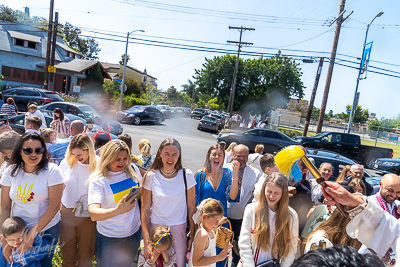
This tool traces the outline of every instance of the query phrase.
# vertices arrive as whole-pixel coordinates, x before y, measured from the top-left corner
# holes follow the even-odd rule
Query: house
[[[0,72],[4,77],[2,84],[10,84],[11,87],[17,87],[26,86],[30,87],[43,88],[44,82],[44,71],[46,59],[47,41],[47,31],[35,27],[13,22],[3,21],[0,25]],[[72,93],[73,86],[84,86],[88,74],[92,68],[96,66],[97,61],[81,59],[81,55],[66,45],[60,36],[58,36],[55,57],[55,64],[56,70],[54,82],[54,91],[70,94]],[[104,78],[111,78],[108,74],[100,64],[102,74]]]
[[[130,77],[146,84],[151,84],[156,87],[157,87],[157,78],[156,78],[152,76],[148,75],[146,69],[143,72],[129,66],[126,66],[125,75],[128,77]],[[123,72],[123,68],[124,68],[123,64],[107,63],[102,62],[102,64],[104,68],[108,73],[110,76],[114,77],[117,75],[122,78]]]

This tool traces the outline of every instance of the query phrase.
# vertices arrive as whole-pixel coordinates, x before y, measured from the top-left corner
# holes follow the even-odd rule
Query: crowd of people
[[[379,192],[372,196],[373,187],[365,180],[363,166],[357,164],[345,167],[335,183],[328,182],[334,172],[331,164],[323,163],[318,167],[322,177],[330,187],[324,189],[315,179],[301,160],[296,163],[289,178],[281,173],[272,154],[264,153],[262,144],[257,146],[256,153],[250,154],[248,147],[242,144],[231,144],[228,148],[223,142],[211,146],[206,153],[204,165],[194,172],[183,166],[181,145],[173,138],[166,138],[152,155],[149,139],[141,139],[138,143],[139,156],[133,156],[133,141],[129,135],[123,134],[113,141],[106,131],[94,131],[79,120],[69,122],[61,110],[56,110],[49,128],[45,127],[35,103],[29,103],[25,121],[26,133],[21,136],[5,125],[0,126],[1,240],[0,266],[50,266],[55,249],[59,245],[64,266],[91,266],[94,259],[98,266],[182,267],[203,266],[217,267],[234,266],[252,267],[291,266],[396,266],[396,257],[400,251],[400,224],[397,220],[400,216],[397,200],[400,195],[400,177],[389,173],[381,179]],[[231,242],[222,242],[221,231],[222,227],[231,229],[233,234]],[[334,203],[345,205],[348,215],[344,217]],[[144,246],[139,250],[141,239]]]

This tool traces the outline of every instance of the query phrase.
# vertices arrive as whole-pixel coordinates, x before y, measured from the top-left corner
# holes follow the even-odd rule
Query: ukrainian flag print
[[[125,195],[129,194],[131,188],[134,187],[138,187],[138,183],[137,183],[130,178],[126,179],[117,183],[111,184],[110,186],[114,196],[115,203],[118,203]]]

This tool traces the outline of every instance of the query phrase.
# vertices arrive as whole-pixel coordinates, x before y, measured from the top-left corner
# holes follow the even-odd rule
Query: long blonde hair
[[[293,220],[292,215],[289,210],[289,201],[288,184],[286,176],[281,173],[275,172],[268,175],[262,187],[261,192],[262,196],[255,211],[255,229],[254,234],[256,241],[258,247],[263,251],[271,250],[271,255],[275,256],[284,257],[289,254],[291,247],[292,239],[291,241],[292,236],[291,232],[292,230],[291,223]],[[269,211],[268,203],[265,196],[265,189],[268,184],[273,184],[282,190],[282,196],[278,203],[278,208],[275,219],[275,233],[270,233],[269,216],[270,216]],[[270,243],[271,237],[273,237],[272,248],[270,248]]]
[[[150,153],[151,147],[150,141],[147,139],[141,139],[138,144],[138,145],[140,152],[143,156],[147,156]]]
[[[93,179],[99,177],[103,177],[110,178],[110,173],[109,166],[118,156],[119,152],[126,151],[128,156],[128,159],[124,167],[123,171],[126,175],[139,184],[139,180],[137,175],[133,168],[131,167],[130,150],[126,143],[118,139],[115,139],[110,141],[102,147],[101,153],[101,157],[100,161],[95,170],[89,177],[85,184],[87,184]]]
[[[233,152],[235,148],[237,145],[237,143],[236,142],[232,142],[232,144],[231,142],[229,146],[225,151],[225,153],[229,153],[233,154]]]
[[[347,172],[351,170],[351,165],[346,165],[342,170],[340,174],[336,180],[337,183],[339,183],[343,182],[346,176]]]
[[[88,151],[89,155],[89,168],[92,173],[96,168],[97,163],[96,154],[93,142],[89,135],[83,133],[81,134],[75,135],[72,139],[67,149],[65,156],[66,159],[71,168],[73,168],[77,162],[75,158],[72,153],[72,150],[76,148],[80,149],[84,151]]]

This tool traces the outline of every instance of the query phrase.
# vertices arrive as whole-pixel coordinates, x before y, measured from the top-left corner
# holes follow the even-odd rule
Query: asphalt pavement
[[[124,128],[123,133],[127,133],[131,136],[133,143],[133,155],[139,155],[139,151],[137,145],[140,139],[147,138],[150,142],[152,146],[151,153],[156,154],[159,146],[164,139],[169,138],[174,138],[180,143],[182,150],[182,154],[183,166],[195,172],[202,167],[205,161],[207,151],[209,147],[217,142],[217,134],[215,133],[202,131],[197,130],[197,125],[199,120],[184,117],[182,118],[173,118],[165,120],[162,125],[157,125],[149,123],[147,124],[136,125],[122,124],[123,128]]]

